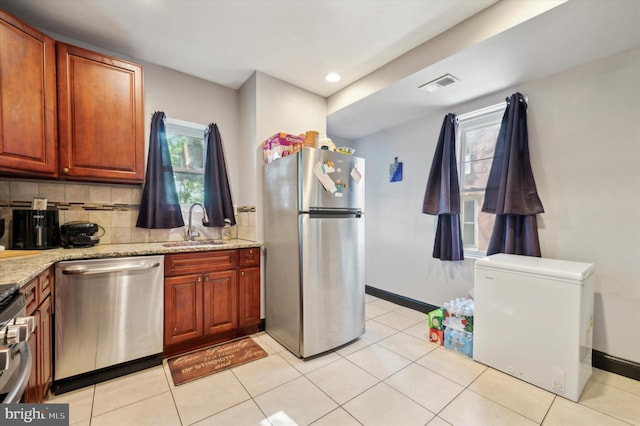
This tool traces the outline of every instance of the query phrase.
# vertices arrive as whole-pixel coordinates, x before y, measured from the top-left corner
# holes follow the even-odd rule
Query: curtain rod
[[[505,109],[507,103],[504,101],[501,103],[486,107],[476,110],[463,114],[457,115],[458,121],[471,119],[476,117],[500,111]]]
[[[483,115],[488,114],[502,110],[506,108],[507,103],[508,102],[504,101],[497,104],[476,110],[463,114],[457,115],[458,121],[471,119]],[[528,104],[528,98],[526,95],[524,98],[526,103]]]

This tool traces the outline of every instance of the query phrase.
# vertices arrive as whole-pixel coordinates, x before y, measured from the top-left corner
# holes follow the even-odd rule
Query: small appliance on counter
[[[46,249],[60,247],[59,211],[55,210],[23,210],[15,209],[12,213],[13,223],[12,248],[21,250],[34,249]]]
[[[104,235],[104,228],[100,227],[98,224],[89,222],[76,221],[63,224],[60,228],[62,247],[67,248],[72,248],[91,247],[99,243],[100,237]],[[99,235],[94,235],[101,229],[102,229],[102,233]]]

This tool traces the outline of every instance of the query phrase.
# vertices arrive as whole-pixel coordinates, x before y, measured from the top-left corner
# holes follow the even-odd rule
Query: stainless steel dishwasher
[[[54,342],[54,377],[53,392],[58,394],[133,372],[162,362],[163,336],[163,294],[164,256],[160,255],[58,262],[55,267]]]

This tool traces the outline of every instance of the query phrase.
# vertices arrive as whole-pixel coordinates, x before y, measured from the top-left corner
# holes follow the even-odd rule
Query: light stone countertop
[[[167,247],[163,244],[176,242],[139,243],[129,244],[112,244],[98,245],[87,248],[62,248],[43,250],[38,254],[0,259],[0,284],[18,284],[23,285],[27,283],[50,266],[59,261],[116,257],[138,256],[164,254],[196,252],[226,250],[232,249],[262,247],[262,243],[254,241],[234,239],[222,244],[210,245],[178,246]]]

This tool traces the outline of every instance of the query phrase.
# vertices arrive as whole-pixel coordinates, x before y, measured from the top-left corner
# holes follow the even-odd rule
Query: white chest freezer
[[[477,361],[576,402],[592,372],[592,338],[593,324],[594,264],[505,254],[497,254],[476,260],[474,275],[474,293],[475,305],[473,358]]]

